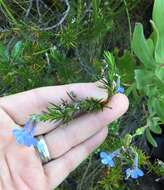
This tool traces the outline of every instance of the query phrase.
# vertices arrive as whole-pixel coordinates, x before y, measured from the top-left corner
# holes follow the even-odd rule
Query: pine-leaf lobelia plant
[[[13,134],[15,137],[17,142],[26,146],[36,146],[36,142],[34,136],[34,132],[38,122],[41,121],[45,122],[48,121],[53,122],[60,121],[64,123],[64,124],[69,122],[79,114],[91,112],[95,112],[102,111],[105,106],[106,108],[106,104],[115,93],[124,93],[124,88],[120,86],[120,77],[117,71],[115,60],[113,55],[109,52],[105,52],[104,55],[104,61],[105,65],[102,73],[101,80],[102,85],[100,85],[100,88],[104,88],[107,89],[108,93],[108,97],[106,101],[102,101],[101,99],[87,98],[84,100],[79,100],[75,93],[73,92],[67,92],[68,96],[69,96],[73,103],[69,103],[63,99],[61,104],[60,105],[56,105],[51,103],[50,104],[47,109],[47,110],[38,115],[34,115],[30,116],[30,117],[23,129],[15,129],[13,130]],[[107,108],[111,109],[110,107]]]
[[[116,93],[123,93],[124,91],[123,87],[120,86],[120,77],[117,71],[115,60],[113,55],[109,52],[105,52],[104,55],[104,61],[105,65],[103,69],[102,75],[100,78],[100,88],[104,88],[107,89],[108,93],[108,97],[106,101],[98,100],[99,99],[88,98],[84,100],[79,100],[75,93],[73,92],[67,92],[68,96],[69,96],[73,103],[71,104],[63,100],[61,104],[59,105],[50,104],[46,111],[41,114],[35,116],[41,121],[56,121],[60,120],[64,122],[65,123],[67,123],[74,118],[77,114],[91,112],[97,112],[103,110],[103,107],[105,107],[108,100],[109,101],[111,97],[111,96],[115,94]]]
[[[151,133],[160,134],[162,131],[159,125],[164,124],[164,113],[163,109],[164,105],[164,24],[163,20],[164,16],[164,0],[155,0],[154,4],[152,20],[150,22],[152,26],[153,31],[151,35],[150,35],[148,39],[145,38],[143,30],[143,27],[141,23],[137,23],[134,30],[132,43],[132,47],[134,52],[139,59],[143,64],[139,69],[135,70],[135,77],[137,85],[138,90],[147,96],[147,108],[148,112],[147,114],[146,131],[145,129],[147,140],[154,146],[158,146]]]

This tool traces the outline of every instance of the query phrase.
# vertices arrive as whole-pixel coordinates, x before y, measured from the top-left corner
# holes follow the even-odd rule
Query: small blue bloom
[[[114,160],[113,162],[114,157],[118,156],[120,152],[120,150],[117,150],[112,153],[104,152],[103,151],[100,153],[101,163],[110,167],[114,167],[115,165]]]
[[[114,167],[115,165],[114,161],[113,160],[113,159],[110,154],[105,152],[102,152],[100,153],[101,163],[110,167]]]
[[[137,167],[133,167],[135,168],[130,168],[126,169],[126,178],[128,179],[130,177],[133,179],[138,179],[138,178],[143,176],[144,174],[144,172],[140,169]]]
[[[117,75],[118,79],[117,77],[116,85],[115,89],[116,87],[116,93],[120,93],[124,94],[125,90],[124,89],[121,85],[121,82],[120,77],[121,76]]]
[[[13,129],[13,131],[12,131],[17,143],[23,145],[30,147],[31,146],[35,146],[37,145],[37,141],[34,137],[35,128],[36,128],[35,122],[28,121],[28,123],[27,121],[23,129]]]
[[[130,168],[126,169],[125,173],[126,171],[126,178],[128,179],[130,176],[132,179],[136,179],[143,176],[144,174],[144,172],[140,169],[138,167],[138,155],[137,152],[133,162],[133,168]]]
[[[123,87],[121,86],[116,89],[116,93],[120,93],[124,94],[125,91]]]

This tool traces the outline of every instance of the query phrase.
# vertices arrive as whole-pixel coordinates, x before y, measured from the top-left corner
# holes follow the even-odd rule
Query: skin
[[[24,125],[30,114],[39,113],[44,110],[45,110],[49,103],[50,102],[57,104],[61,104],[61,98],[70,102],[71,101],[66,92],[70,92],[73,91],[79,99],[83,99],[87,97],[99,98],[105,100],[107,97],[107,93],[103,89],[98,87],[98,83],[82,83],[78,84],[72,84],[60,86],[44,87],[0,98],[0,190],[50,190],[56,187],[96,148],[105,140],[108,131],[106,125],[118,118],[126,112],[128,108],[128,100],[126,96],[121,94],[117,94],[108,102],[108,106],[112,107],[112,109],[106,108],[102,111],[97,113],[91,113],[83,115],[70,122],[64,127],[57,127],[61,124],[59,122],[53,123],[45,122],[47,123],[39,123],[35,135],[45,134],[45,138],[52,160],[46,164],[42,165],[41,161],[35,150],[32,148],[25,147],[17,144],[12,134],[12,129],[16,127],[21,127]]]

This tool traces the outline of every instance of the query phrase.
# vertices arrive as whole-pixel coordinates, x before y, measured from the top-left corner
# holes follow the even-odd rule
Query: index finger
[[[77,83],[73,84],[63,85],[58,86],[54,86],[44,87],[38,88],[24,92],[8,96],[0,98],[0,106],[17,124],[22,125],[24,124],[27,119],[28,119],[29,115],[39,113],[44,110],[46,109],[50,102],[56,104],[61,104],[62,100],[64,100],[70,102],[72,101],[70,97],[69,97],[67,93],[73,92],[77,95],[78,99],[92,98],[103,99],[105,100],[107,98],[107,94],[106,90],[99,87],[100,83]]]

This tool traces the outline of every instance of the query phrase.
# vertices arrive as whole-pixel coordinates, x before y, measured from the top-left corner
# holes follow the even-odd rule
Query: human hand
[[[66,92],[70,92],[73,91],[79,99],[83,99],[90,97],[106,100],[107,96],[106,92],[102,89],[98,87],[96,83],[83,83],[79,84],[72,84],[60,86],[48,87],[39,88],[21,93],[1,98],[0,99],[0,190],[50,190],[59,185],[69,174],[72,171],[96,148],[103,142],[107,135],[107,129],[106,125],[121,116],[128,108],[128,101],[125,95],[119,94],[115,95],[108,104],[113,109],[106,108],[102,111],[97,113],[87,113],[69,122],[65,128],[56,128],[59,126],[59,122],[54,123],[50,122],[43,123],[39,123],[36,129],[36,136],[43,134],[45,134],[44,138],[47,144],[52,159],[53,160],[43,165],[39,157],[34,148],[22,146],[17,144],[12,134],[12,130],[17,126],[19,127],[23,126],[30,115],[45,110],[50,102],[57,104],[61,104],[61,99],[71,101]]]

